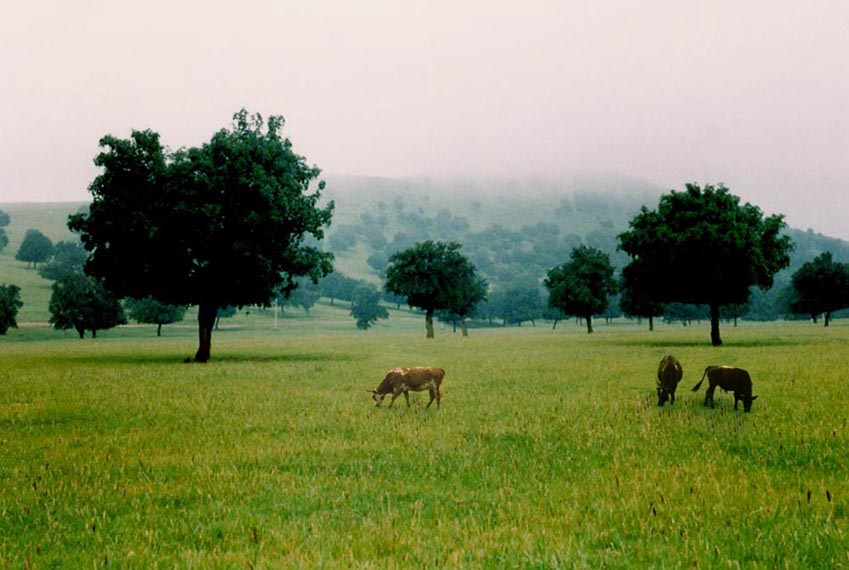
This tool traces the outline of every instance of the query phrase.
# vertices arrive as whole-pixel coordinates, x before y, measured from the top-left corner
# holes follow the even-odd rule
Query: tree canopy
[[[161,336],[162,325],[175,323],[183,320],[186,310],[184,306],[164,304],[150,297],[140,299],[130,298],[126,299],[124,304],[130,317],[134,320],[139,323],[153,324],[157,325],[157,336]]]
[[[23,306],[20,296],[20,288],[15,285],[0,285],[0,335],[5,335],[9,328],[17,328],[17,323],[16,319],[19,308]]]
[[[603,313],[607,307],[610,296],[616,293],[617,287],[612,266],[608,255],[600,250],[582,245],[572,251],[568,262],[550,269],[543,283],[549,291],[549,306],[560,309],[563,313],[585,318],[588,333],[593,333],[592,316]]]
[[[52,284],[52,293],[49,303],[50,321],[57,330],[75,329],[82,340],[86,331],[90,331],[93,338],[97,336],[97,331],[112,328],[126,322],[122,306],[118,298],[93,278],[80,273],[69,273]]]
[[[434,338],[433,319],[434,312],[438,310],[447,310],[459,314],[461,310],[467,315],[475,305],[485,297],[486,289],[485,282],[477,276],[474,265],[459,252],[461,245],[455,242],[437,242],[426,240],[390,256],[386,272],[385,288],[387,292],[406,297],[409,305],[425,311],[427,338]]]
[[[362,282],[355,288],[351,305],[350,313],[356,320],[356,325],[359,329],[366,330],[372,326],[379,319],[387,319],[389,316],[387,309],[380,304],[380,292],[373,284]]]
[[[829,326],[832,312],[849,307],[849,264],[834,262],[831,252],[824,252],[813,260],[802,265],[792,276],[793,293],[790,305],[792,312],[800,314],[809,314],[814,320],[819,314],[824,314],[824,326]]]
[[[632,294],[650,301],[709,305],[711,320],[711,341],[714,346],[722,345],[719,327],[721,305],[743,304],[748,300],[751,287],[770,289],[775,273],[788,266],[792,243],[789,237],[780,234],[786,226],[781,215],[764,216],[759,208],[748,203],[744,204],[723,185],[701,187],[689,183],[683,192],[674,191],[661,197],[657,210],[642,209],[629,223],[629,230],[619,235],[619,247],[630,256],[629,268],[624,271],[627,287],[638,287],[640,291]],[[629,282],[629,274],[640,277]]]
[[[210,359],[212,332],[219,307],[269,304],[280,287],[291,287],[300,275],[316,280],[332,270],[332,255],[307,242],[309,235],[319,241],[331,219],[333,204],[319,205],[323,182],[310,187],[321,171],[293,152],[290,140],[282,138],[283,117],[273,116],[265,123],[260,115],[249,115],[244,109],[234,116],[232,127],[218,131],[205,145],[169,152],[162,147],[158,134],[150,130],[133,131],[129,140],[106,135],[99,143],[103,150],[94,161],[103,170],[88,187],[93,198],[89,211],[70,216],[69,229],[78,232],[89,255],[86,272],[103,280],[105,286],[120,296],[143,298],[149,296],[163,303],[177,305],[198,305],[199,346],[194,361],[204,362]]]
[[[38,230],[34,229],[28,229],[15,257],[16,260],[23,261],[36,268],[37,264],[48,260],[53,255],[54,247],[53,243],[48,237]]]
[[[8,245],[8,237],[5,231],[5,227],[9,225],[11,221],[10,215],[4,211],[0,209],[0,252]]]

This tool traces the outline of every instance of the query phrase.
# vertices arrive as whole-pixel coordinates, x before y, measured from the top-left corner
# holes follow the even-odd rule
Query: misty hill
[[[624,177],[583,175],[567,179],[477,180],[398,179],[328,176],[324,197],[335,201],[336,209],[323,246],[336,255],[335,271],[380,285],[382,272],[390,254],[425,239],[461,242],[463,254],[469,257],[494,290],[503,290],[518,285],[538,284],[549,268],[567,261],[572,248],[584,244],[606,251],[617,268],[627,264],[627,257],[616,249],[618,234],[626,230],[629,221],[643,205],[654,210],[661,195],[669,190],[641,180]],[[46,306],[50,285],[13,258],[27,229],[38,229],[54,241],[74,239],[66,225],[68,215],[77,211],[84,203],[12,203],[0,205],[12,218],[6,230],[11,243],[0,253],[0,283],[20,284],[24,301]],[[822,252],[830,251],[836,261],[849,262],[849,243],[810,231],[787,230],[796,247],[791,256],[791,267],[777,275],[775,291],[786,286],[793,271]]]
[[[463,253],[469,257],[494,287],[541,279],[548,268],[567,261],[572,249],[581,244],[599,248],[610,255],[615,266],[621,267],[627,263],[627,257],[616,249],[618,236],[642,207],[656,208],[660,197],[670,190],[642,180],[623,176],[583,175],[565,179],[476,180],[389,179],[360,177],[328,177],[325,196],[336,203],[333,224],[327,235],[327,247],[337,256],[336,269],[353,277],[379,282],[382,268],[389,254],[424,238],[463,243]],[[849,242],[816,233],[788,228],[787,232],[796,244],[790,267],[777,276],[776,282],[784,282],[805,262],[826,251],[832,252],[836,261],[849,262]]]

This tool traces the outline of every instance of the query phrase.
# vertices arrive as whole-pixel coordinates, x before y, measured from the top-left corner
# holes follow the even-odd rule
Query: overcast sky
[[[673,190],[689,182],[727,184],[733,193],[771,213],[785,213],[789,225],[849,239],[849,1],[715,0],[700,2],[681,0],[238,0],[31,0],[3,3],[0,30],[0,201],[88,201],[87,186],[97,173],[92,162],[104,133],[127,137],[132,129],[153,128],[171,148],[204,143],[242,107],[266,115],[283,114],[294,149],[329,175],[422,176],[551,176],[578,171],[601,171],[639,177]]]

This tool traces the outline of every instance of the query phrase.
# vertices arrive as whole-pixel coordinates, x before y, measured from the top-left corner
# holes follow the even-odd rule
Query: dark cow
[[[429,407],[435,399],[439,408],[442,395],[442,381],[445,374],[444,369],[432,367],[399,367],[389,370],[381,383],[377,388],[370,391],[377,406],[380,406],[386,395],[391,393],[392,397],[389,405],[390,409],[399,395],[403,394],[409,408],[410,404],[408,392],[429,390],[430,399],[426,407]]]
[[[738,402],[742,400],[744,407],[744,412],[750,412],[752,403],[757,397],[752,395],[752,383],[749,373],[743,369],[727,366],[708,366],[698,384],[693,387],[692,391],[698,391],[706,375],[709,380],[709,386],[706,392],[705,405],[714,407],[714,393],[717,386],[726,392],[734,392],[734,410],[738,409]]]
[[[668,399],[674,405],[676,388],[683,375],[683,369],[679,361],[673,355],[667,355],[662,358],[658,367],[656,387],[658,398],[658,406],[663,406]]]

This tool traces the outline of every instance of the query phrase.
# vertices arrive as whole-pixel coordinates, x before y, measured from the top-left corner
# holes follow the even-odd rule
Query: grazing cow
[[[738,409],[738,402],[742,400],[744,407],[744,412],[750,412],[752,403],[757,397],[752,395],[752,383],[749,373],[743,369],[727,366],[708,366],[698,384],[691,391],[698,391],[706,375],[709,380],[709,386],[707,390],[704,405],[714,407],[714,393],[717,386],[726,392],[734,392],[734,410]]]
[[[442,381],[445,374],[444,369],[432,367],[397,367],[388,371],[385,377],[378,387],[370,391],[377,406],[380,406],[386,395],[391,393],[392,397],[389,405],[390,409],[399,395],[403,394],[409,408],[410,404],[408,392],[429,390],[430,399],[426,407],[429,407],[435,399],[439,408],[442,395]]]
[[[663,357],[659,364],[656,387],[658,396],[658,406],[663,406],[668,399],[674,405],[676,388],[683,375],[683,369],[679,361],[673,355],[668,355]]]

